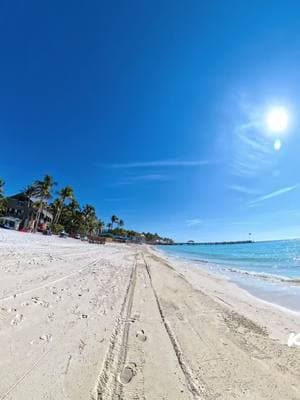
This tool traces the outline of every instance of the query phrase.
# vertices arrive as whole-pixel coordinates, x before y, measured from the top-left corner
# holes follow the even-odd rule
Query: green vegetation
[[[63,208],[66,200],[72,200],[74,197],[74,192],[72,187],[68,186],[65,187],[59,191],[59,197],[60,198],[56,199],[57,204],[57,208],[54,219],[53,223],[58,225],[61,214]]]
[[[39,199],[39,203],[36,220],[35,223],[34,231],[36,231],[39,225],[42,212],[47,206],[48,201],[52,198],[52,192],[53,188],[56,183],[50,175],[45,175],[44,179],[42,180],[36,180],[32,186],[32,190],[33,196],[37,197]]]
[[[127,230],[122,228],[120,222],[118,227],[113,229],[109,229],[103,236],[111,236],[111,235],[119,237],[125,237],[130,238],[128,239],[134,238],[150,243],[164,242],[166,244],[172,244],[173,240],[169,238],[163,237],[157,234],[158,233],[153,234],[149,232],[141,232],[141,233],[131,230]],[[111,222],[107,225],[111,226]]]
[[[22,193],[28,198],[27,207],[32,207],[35,211],[34,231],[36,232],[39,226],[43,211],[49,211],[53,216],[53,221],[50,227],[53,233],[57,234],[64,230],[71,235],[79,234],[82,236],[88,235],[97,236],[106,236],[116,238],[133,239],[137,241],[144,241],[154,243],[159,241],[172,242],[170,239],[161,237],[156,233],[141,233],[131,230],[124,229],[125,222],[115,214],[111,216],[110,220],[107,224],[97,216],[96,211],[93,205],[87,204],[81,206],[76,199],[72,186],[65,186],[56,193],[57,197],[52,202],[54,189],[57,184],[51,175],[46,175],[42,180],[37,180],[30,185],[23,189]],[[4,193],[4,182],[0,178],[0,215],[5,213],[7,208]],[[33,221],[29,221],[27,226],[32,226]]]
[[[7,206],[6,199],[4,195],[4,187],[5,183],[0,177],[0,216],[5,214],[5,213]]]

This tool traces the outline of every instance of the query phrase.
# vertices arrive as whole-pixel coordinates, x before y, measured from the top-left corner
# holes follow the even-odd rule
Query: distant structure
[[[169,244],[176,245],[225,245],[244,244],[249,244],[254,242],[251,240],[246,240],[244,241],[233,241],[215,242],[196,242],[192,241],[184,242],[171,243]],[[164,243],[157,243],[160,244],[166,244]]]

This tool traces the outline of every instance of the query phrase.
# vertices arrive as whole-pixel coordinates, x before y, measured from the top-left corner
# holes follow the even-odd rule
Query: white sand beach
[[[186,399],[271,399],[300,400],[300,347],[287,347],[290,332],[300,333],[300,315],[280,308],[256,298],[226,280],[198,268],[163,258],[157,251],[146,246],[117,244],[105,245],[94,245],[76,240],[10,231],[0,229],[0,400],[126,399],[169,400]]]

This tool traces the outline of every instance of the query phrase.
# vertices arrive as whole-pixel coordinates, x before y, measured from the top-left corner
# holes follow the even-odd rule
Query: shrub
[[[60,224],[52,224],[51,229],[53,234],[58,234],[64,230],[64,226]]]

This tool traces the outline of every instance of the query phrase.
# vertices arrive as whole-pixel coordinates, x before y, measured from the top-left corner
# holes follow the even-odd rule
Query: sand
[[[228,281],[193,266],[167,259],[146,246],[114,244],[110,245],[93,245],[75,240],[0,230],[0,399],[52,400],[73,399],[145,399],[149,400],[170,399],[300,399],[300,347],[287,347],[287,340],[290,332],[300,333],[300,316],[257,299]]]

